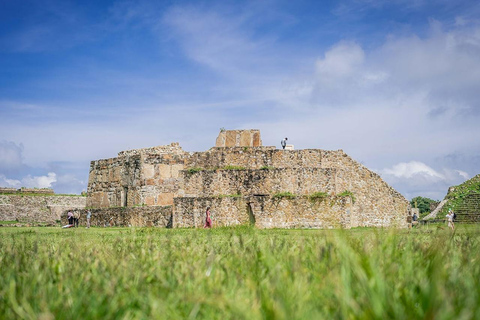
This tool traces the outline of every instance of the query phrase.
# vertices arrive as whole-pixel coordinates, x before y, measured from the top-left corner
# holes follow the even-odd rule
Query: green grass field
[[[0,228],[0,319],[480,319],[480,229],[477,225],[458,226],[456,232],[431,226],[412,230],[361,229],[345,230],[257,230],[246,227],[205,230],[201,229],[111,228],[71,229],[49,228]]]

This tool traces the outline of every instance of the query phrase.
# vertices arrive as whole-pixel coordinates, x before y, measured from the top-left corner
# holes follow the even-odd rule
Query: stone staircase
[[[445,204],[446,204],[448,200],[443,199],[440,203],[435,209],[434,211],[433,211],[428,215],[423,218],[423,220],[427,220],[436,219],[438,214],[442,209]],[[440,219],[443,217],[439,217]]]
[[[466,196],[462,204],[452,208],[457,216],[455,221],[462,223],[471,223],[480,222],[480,194],[473,193]],[[423,220],[428,220],[437,219],[441,220],[446,219],[443,214],[447,210],[442,210],[449,201],[444,198],[434,211],[433,210],[430,214],[423,218]],[[441,212],[444,212],[439,216],[437,215]]]
[[[472,222],[480,222],[480,194],[473,193],[475,194],[470,194],[466,196],[462,204],[455,207],[454,210],[457,216],[456,221],[459,222],[471,223]]]

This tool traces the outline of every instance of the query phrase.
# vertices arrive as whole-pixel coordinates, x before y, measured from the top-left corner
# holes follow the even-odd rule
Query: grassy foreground
[[[412,230],[355,229],[346,231],[298,230],[257,230],[244,227],[207,230],[184,230],[116,228],[69,229],[49,228],[0,228],[0,319],[302,319],[480,319],[480,230],[478,226],[459,226],[455,233],[434,227]]]

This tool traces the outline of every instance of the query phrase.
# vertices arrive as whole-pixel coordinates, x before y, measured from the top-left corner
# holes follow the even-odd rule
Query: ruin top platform
[[[252,129],[248,130],[221,130],[216,140],[215,147],[258,147],[262,146],[262,142],[260,136],[260,131],[256,129]]]

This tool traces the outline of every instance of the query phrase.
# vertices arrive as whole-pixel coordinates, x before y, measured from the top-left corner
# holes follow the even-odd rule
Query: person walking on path
[[[80,216],[81,215],[79,210],[77,210],[76,212],[75,210],[74,217],[74,226],[77,227],[79,226],[79,222]]]
[[[281,145],[283,149],[285,149],[288,138],[286,137],[281,141]]]
[[[446,216],[448,221],[448,227],[450,227],[453,231],[455,228],[454,223],[453,219],[454,221],[454,214],[450,209],[449,212]]]
[[[87,216],[86,214],[87,223],[87,227],[85,228],[90,228],[91,215],[91,211],[89,210],[87,210]]]
[[[210,207],[207,207],[206,210],[206,218],[204,228],[211,228],[212,226],[212,222],[211,218]]]
[[[412,227],[417,225],[418,223],[418,218],[416,214],[417,213],[414,213],[412,219]]]
[[[74,216],[71,210],[69,210],[67,215],[68,223],[69,225],[73,225],[74,221]]]

